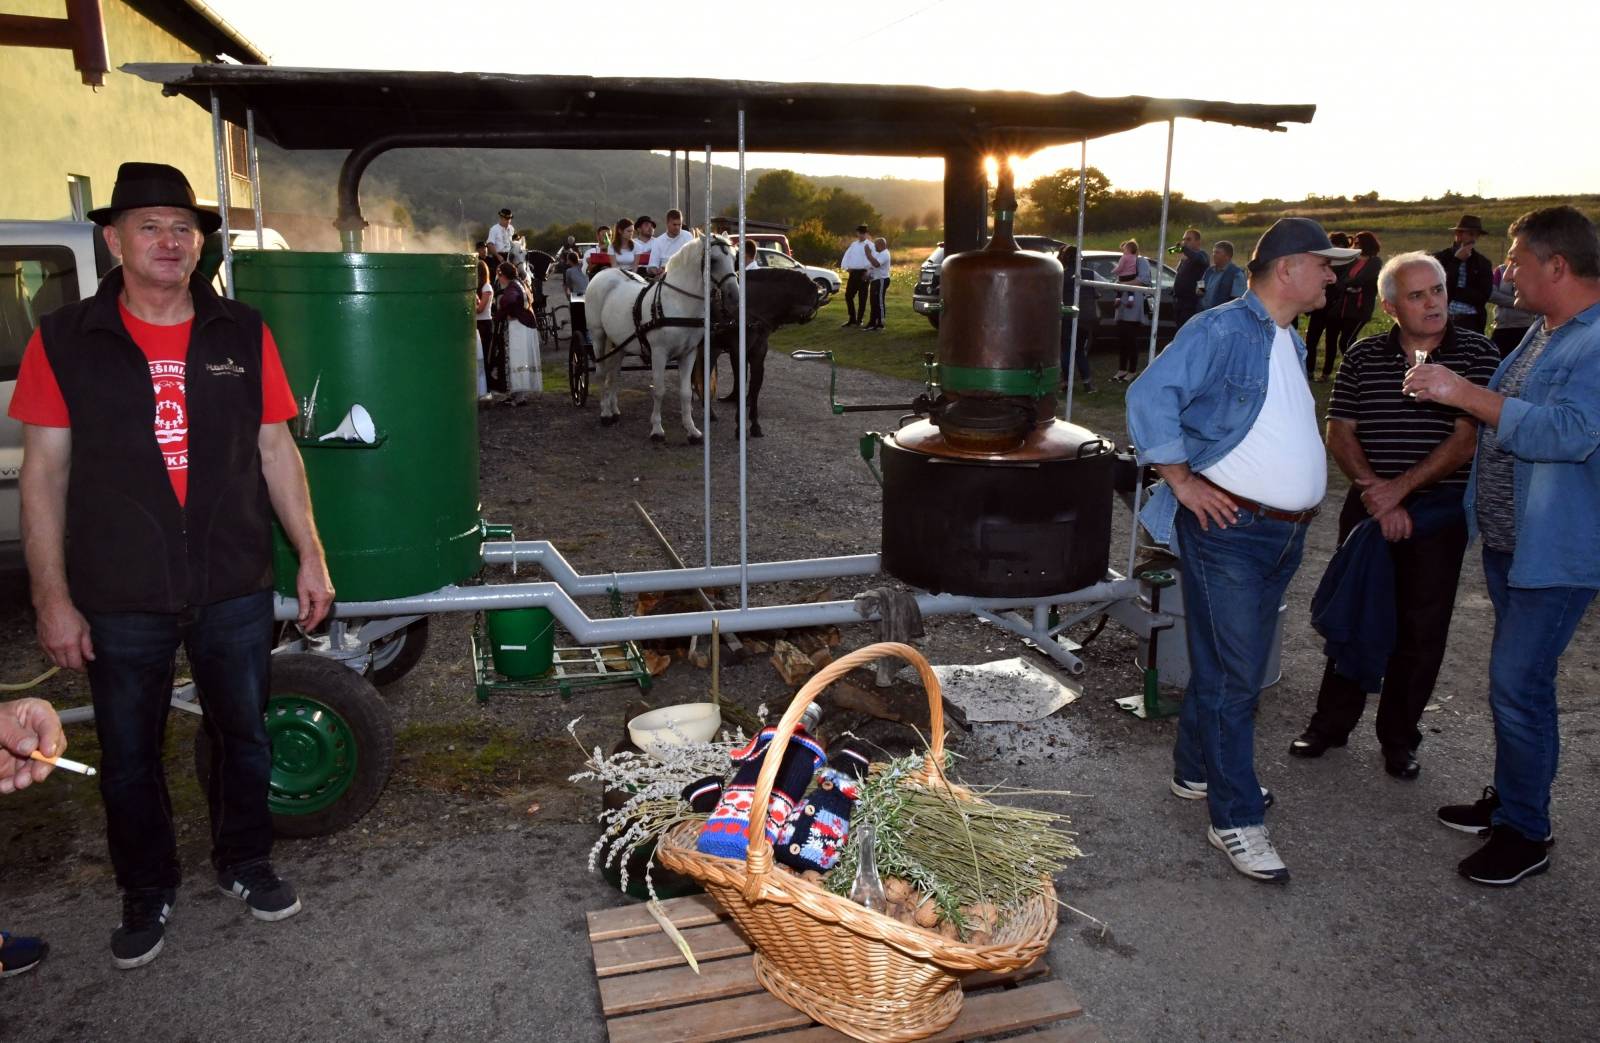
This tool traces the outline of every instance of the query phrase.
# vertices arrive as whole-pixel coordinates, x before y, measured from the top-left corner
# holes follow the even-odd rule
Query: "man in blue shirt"
[[[1242,296],[1248,287],[1245,271],[1233,262],[1235,248],[1231,242],[1223,240],[1216,243],[1211,254],[1211,267],[1205,270],[1200,309],[1207,310]]]
[[[1299,565],[1307,526],[1326,495],[1326,459],[1304,367],[1304,347],[1292,325],[1298,315],[1321,306],[1334,277],[1330,263],[1354,257],[1355,250],[1333,248],[1321,226],[1304,217],[1278,220],[1258,241],[1250,265],[1250,289],[1243,297],[1196,315],[1127,391],[1128,419],[1141,464],[1153,466],[1162,478],[1139,520],[1158,542],[1173,544],[1180,559],[1191,675],[1179,720],[1171,791],[1179,797],[1207,801],[1210,817],[1209,839],[1241,873],[1261,881],[1285,882],[1289,875],[1263,824],[1268,798],[1254,770],[1254,717],[1283,593]]]
[[[1199,288],[1201,280],[1208,268],[1209,257],[1203,246],[1202,236],[1196,228],[1189,228],[1184,233],[1179,244],[1170,252],[1181,253],[1183,257],[1176,269],[1173,291],[1173,305],[1175,326],[1180,329],[1199,309]]]
[[[1494,782],[1475,803],[1442,807],[1437,815],[1445,826],[1486,837],[1486,844],[1459,864],[1458,871],[1473,882],[1504,887],[1548,869],[1551,832],[1549,804],[1560,744],[1555,682],[1558,662],[1600,585],[1600,540],[1595,539],[1595,519],[1600,516],[1600,311],[1600,238],[1593,224],[1573,207],[1559,206],[1528,212],[1511,225],[1508,276],[1515,281],[1515,306],[1542,316],[1498,369],[1488,388],[1480,388],[1438,364],[1418,366],[1408,374],[1404,387],[1420,401],[1436,401],[1462,410],[1483,422],[1465,505],[1469,529],[1482,535],[1485,580],[1496,617],[1488,681],[1496,741]]]

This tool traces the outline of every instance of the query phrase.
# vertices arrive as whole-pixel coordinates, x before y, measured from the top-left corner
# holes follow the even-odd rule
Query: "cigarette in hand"
[[[31,759],[50,764],[56,767],[89,776],[97,775],[96,769],[80,762],[58,756],[54,757],[47,756],[38,750],[34,750],[30,755]]]

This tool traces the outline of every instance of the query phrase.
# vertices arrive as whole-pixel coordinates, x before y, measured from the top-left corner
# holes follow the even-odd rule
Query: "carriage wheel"
[[[576,407],[582,407],[587,403],[589,388],[589,366],[588,349],[581,339],[575,332],[570,341],[569,360],[569,387],[572,400]]]

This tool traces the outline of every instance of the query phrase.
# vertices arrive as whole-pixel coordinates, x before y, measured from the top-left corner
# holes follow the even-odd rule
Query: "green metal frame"
[[[947,390],[967,392],[974,391],[988,392],[1000,395],[1039,398],[1056,393],[1061,383],[1060,366],[1036,367],[1025,369],[1004,369],[985,367],[961,367],[939,364],[938,371],[941,386]]]
[[[526,679],[505,678],[494,671],[489,644],[484,638],[482,614],[475,617],[470,640],[476,697],[480,703],[487,702],[492,694],[558,694],[569,700],[578,690],[634,683],[643,691],[649,691],[653,681],[637,643],[631,641],[600,647],[556,647],[551,669],[539,677]],[[608,656],[602,649],[618,649]]]

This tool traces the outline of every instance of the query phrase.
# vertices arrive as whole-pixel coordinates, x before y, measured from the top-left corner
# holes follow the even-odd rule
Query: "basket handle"
[[[852,652],[823,668],[798,691],[777,726],[777,730],[764,756],[751,807],[744,893],[749,901],[757,901],[764,886],[764,879],[774,866],[772,846],[765,836],[765,823],[773,785],[789,742],[806,708],[831,683],[856,668],[890,656],[899,657],[916,668],[928,697],[931,728],[929,774],[942,773],[945,729],[940,684],[927,660],[914,648],[903,643],[879,642]]]

